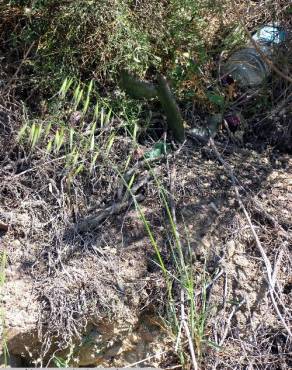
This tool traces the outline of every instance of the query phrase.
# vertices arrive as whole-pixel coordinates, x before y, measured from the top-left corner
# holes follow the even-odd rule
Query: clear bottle
[[[248,47],[239,50],[233,53],[228,59],[222,69],[223,74],[222,79],[224,80],[227,76],[232,78],[241,87],[255,87],[261,85],[270,74],[271,70],[268,64],[258,50],[254,46],[252,42]],[[263,53],[269,58],[271,58],[273,54],[275,46],[281,44],[286,38],[286,32],[279,27],[267,25],[262,27],[253,35],[253,39],[257,44],[262,53]]]

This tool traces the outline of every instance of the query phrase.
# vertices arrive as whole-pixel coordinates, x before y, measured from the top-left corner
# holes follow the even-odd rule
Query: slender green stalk
[[[169,128],[173,133],[175,139],[180,142],[183,142],[185,138],[185,133],[184,129],[183,120],[178,106],[171,90],[169,86],[165,77],[161,75],[158,75],[158,96],[161,104],[166,114]]]
[[[158,92],[156,88],[153,84],[147,82],[141,81],[134,77],[126,71],[122,71],[120,76],[120,80],[119,83],[121,88],[134,98],[139,99],[150,99],[157,98],[158,94]]]
[[[122,70],[120,80],[120,87],[124,90],[131,96],[137,99],[142,99],[140,98],[149,99],[158,98],[164,110],[167,117],[168,126],[177,141],[183,142],[185,138],[185,133],[184,129],[183,120],[179,108],[177,104],[174,96],[169,86],[165,77],[160,74],[158,75],[157,80],[158,82],[157,87],[153,84],[141,81],[124,71]]]

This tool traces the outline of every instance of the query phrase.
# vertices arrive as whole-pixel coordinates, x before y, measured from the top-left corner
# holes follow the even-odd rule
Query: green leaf
[[[54,364],[58,367],[56,368],[64,368],[68,367],[67,361],[64,359],[60,357],[54,356],[53,360]]]
[[[95,138],[94,133],[91,137],[90,142],[90,151],[93,151],[94,150],[95,142]]]
[[[222,348],[223,347],[214,342],[209,340],[203,340],[203,342],[204,342],[208,345],[216,350],[221,350]]]
[[[91,127],[90,130],[90,136],[94,136],[96,128],[96,122],[93,122]]]
[[[90,172],[92,172],[94,167],[99,154],[99,151],[97,151],[93,157],[91,161],[90,168]]]
[[[62,99],[64,99],[70,87],[73,82],[73,79],[72,78],[68,79],[68,77],[66,77],[59,91],[59,95],[60,95]]]
[[[135,179],[136,175],[134,174],[133,174],[128,184],[128,188],[131,189]]]
[[[83,90],[80,90],[75,102],[75,108],[77,109],[78,106],[82,98],[83,94]]]
[[[19,141],[21,140],[27,130],[28,125],[27,122],[21,127],[21,128],[18,134],[17,139]]]
[[[51,129],[52,124],[53,123],[49,122],[45,130],[45,134],[44,136],[46,139],[49,134]]]
[[[207,92],[207,94],[206,94],[210,102],[220,107],[221,108],[223,108],[225,104],[225,100],[224,96],[222,96],[213,92]]]
[[[74,173],[74,176],[78,175],[84,168],[84,164],[80,164]]]
[[[110,118],[112,113],[112,109],[110,109],[106,117],[105,123],[108,124],[110,122]]]
[[[88,87],[87,93],[88,97],[91,93],[93,86],[93,80],[91,80]]]
[[[83,89],[81,87],[80,82],[74,92],[73,99],[74,105],[74,107],[76,110],[82,98],[83,94]]]
[[[64,132],[64,127],[62,127],[59,131],[58,129],[55,135],[54,146],[54,148],[56,153],[58,153],[60,149],[64,142],[65,137]]]
[[[80,90],[81,88],[79,83],[78,85],[74,92],[73,97],[75,101],[76,101],[79,95]]]
[[[47,153],[50,153],[52,149],[52,140],[50,140],[47,145],[46,149]]]
[[[83,113],[84,115],[87,111],[89,106],[90,101],[90,97],[88,94],[87,97],[84,103],[83,109]]]
[[[104,108],[101,108],[100,121],[100,125],[102,129],[104,125],[104,114],[105,116],[104,112]]]
[[[91,80],[89,84],[87,92],[87,96],[84,104],[83,111],[84,115],[87,112],[90,101],[90,97],[93,86],[93,80]]]
[[[42,126],[41,124],[37,125],[36,124],[35,128],[31,144],[31,147],[34,148],[39,139],[41,134]]]
[[[73,145],[74,136],[75,132],[73,128],[71,126],[69,133],[69,146],[71,151],[72,151]]]
[[[148,159],[154,159],[166,154],[170,151],[170,144],[166,144],[163,142],[157,142],[150,151],[145,154],[145,158]]]
[[[66,76],[65,80],[64,80],[62,85],[59,91],[59,94],[63,97],[65,96],[65,92],[64,94],[67,84],[68,79]]]
[[[36,125],[37,124],[33,123],[30,130],[30,134],[29,139],[32,144],[33,139],[35,135]]]
[[[116,134],[115,136],[115,133],[114,133],[112,134],[111,135],[107,144],[106,153],[108,155],[114,142]]]
[[[74,166],[76,165],[79,158],[79,153],[77,149],[76,148],[76,153],[71,153],[73,154],[72,159],[72,167],[76,167]]]
[[[99,104],[97,101],[94,111],[94,120],[97,120],[99,115]]]

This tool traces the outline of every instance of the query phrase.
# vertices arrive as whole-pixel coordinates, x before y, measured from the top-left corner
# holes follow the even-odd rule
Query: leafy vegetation
[[[141,77],[145,76],[149,68],[155,68],[173,78],[174,82],[181,85],[200,72],[209,59],[207,48],[208,38],[206,30],[207,24],[206,16],[219,11],[222,6],[219,2],[193,1],[189,0],[153,1],[107,0],[82,2],[75,0],[69,1],[33,1],[13,0],[6,7],[7,14],[21,23],[21,27],[12,30],[12,35],[7,46],[13,50],[25,50],[33,44],[33,49],[26,63],[26,67],[33,77],[32,83],[42,87],[42,92],[54,92],[68,75],[84,81],[94,79],[99,82],[99,87],[103,90],[105,82],[110,85],[115,82],[121,68],[125,68]],[[232,43],[237,39],[233,36]]]

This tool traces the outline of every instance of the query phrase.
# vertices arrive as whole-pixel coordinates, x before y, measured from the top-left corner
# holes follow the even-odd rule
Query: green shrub
[[[14,30],[13,47],[26,47],[35,42],[34,56],[30,58],[29,64],[32,68],[36,83],[55,91],[66,76],[71,75],[86,81],[92,78],[98,81],[111,85],[121,67],[126,68],[140,76],[144,75],[149,66],[155,66],[158,70],[169,73],[175,68],[178,57],[184,53],[188,53],[189,57],[188,61],[191,71],[195,71],[194,62],[189,62],[195,58],[198,65],[205,58],[202,34],[206,26],[201,13],[209,7],[209,1],[178,0],[164,1],[149,0],[137,2],[128,0],[90,0],[86,1],[74,0],[69,1],[41,0],[30,1],[14,0],[8,5],[22,11],[20,26]]]

